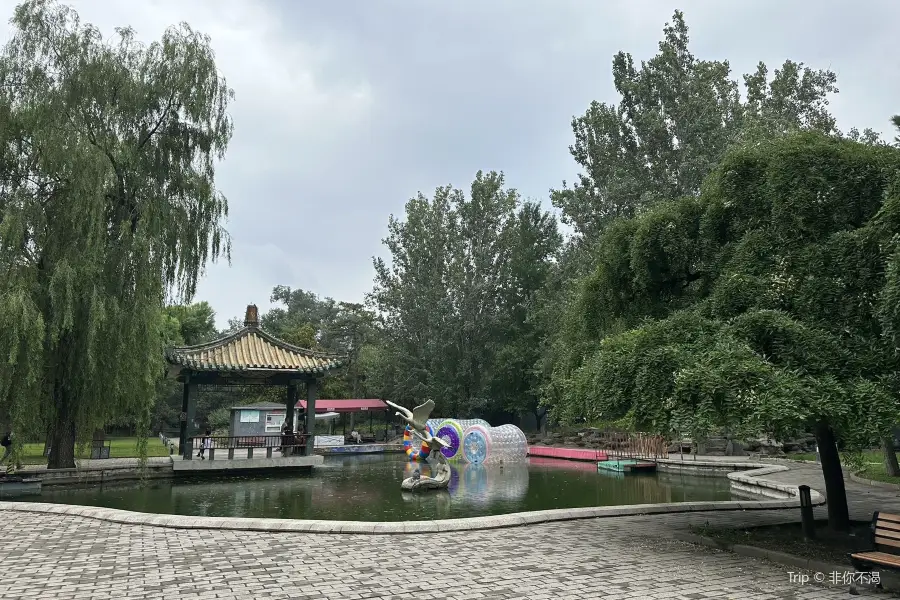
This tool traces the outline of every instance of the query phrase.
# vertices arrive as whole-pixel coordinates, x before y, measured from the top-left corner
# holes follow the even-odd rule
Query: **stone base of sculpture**
[[[451,478],[451,469],[438,451],[437,465],[434,468],[434,477],[423,476],[415,477],[409,477],[403,480],[401,484],[401,489],[405,491],[416,492],[421,492],[433,490],[447,489]]]
[[[432,477],[417,475],[402,480],[401,487],[403,491],[415,492],[444,489],[448,488],[451,475],[451,469],[441,450],[446,447],[447,443],[440,439],[434,437],[432,432],[427,425],[427,421],[434,406],[434,401],[429,399],[411,411],[389,401],[385,401],[387,404],[397,409],[396,415],[406,420],[413,434],[422,439],[423,443],[423,449],[427,448],[433,450],[432,454],[437,462]]]

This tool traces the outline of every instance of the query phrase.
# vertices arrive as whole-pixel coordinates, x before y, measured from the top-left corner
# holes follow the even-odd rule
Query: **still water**
[[[98,506],[143,512],[201,516],[254,517],[330,520],[379,521],[423,520],[491,515],[546,509],[694,501],[731,500],[729,480],[719,477],[693,477],[674,474],[628,475],[598,473],[595,463],[532,458],[527,463],[498,465],[454,465],[449,490],[416,494],[401,491],[399,482],[419,467],[424,475],[430,474],[428,465],[409,463],[402,454],[329,457],[309,475],[256,476],[124,483],[86,488],[45,488],[40,498],[26,498],[22,500]]]

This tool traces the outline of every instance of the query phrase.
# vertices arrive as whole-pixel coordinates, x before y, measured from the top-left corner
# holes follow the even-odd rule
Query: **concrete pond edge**
[[[423,534],[495,529],[582,519],[661,514],[718,511],[789,509],[799,507],[798,487],[762,479],[764,475],[791,470],[787,466],[755,463],[724,463],[720,461],[690,461],[691,469],[706,468],[712,470],[741,469],[727,474],[733,489],[774,498],[770,500],[691,502],[545,510],[490,516],[423,521],[379,522],[212,517],[156,514],[89,506],[31,502],[14,502],[0,501],[0,511],[68,515],[119,524],[185,529],[312,533],[323,534]],[[659,460],[661,470],[678,472],[686,463],[673,460]],[[823,505],[826,499],[815,490],[811,490],[812,505]]]

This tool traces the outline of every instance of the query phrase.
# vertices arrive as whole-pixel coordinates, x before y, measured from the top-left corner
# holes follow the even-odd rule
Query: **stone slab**
[[[225,459],[205,460],[196,459],[188,460],[174,460],[172,464],[173,469],[176,474],[195,472],[220,472],[235,471],[310,468],[324,464],[324,457],[320,455],[311,456],[296,456],[229,460]]]

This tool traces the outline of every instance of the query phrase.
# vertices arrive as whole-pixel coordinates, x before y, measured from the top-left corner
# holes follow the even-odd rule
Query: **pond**
[[[449,490],[414,494],[401,491],[400,482],[419,467],[424,475],[430,474],[428,464],[409,463],[401,454],[377,454],[325,458],[325,464],[307,475],[283,475],[164,480],[75,488],[45,488],[40,497],[22,500],[97,506],[143,512],[200,516],[283,518],[294,519],[371,521],[427,520],[492,515],[547,509],[732,499],[728,480],[721,477],[701,477],[667,473],[628,475],[597,472],[596,463],[532,458],[527,463],[496,465],[454,465]]]

